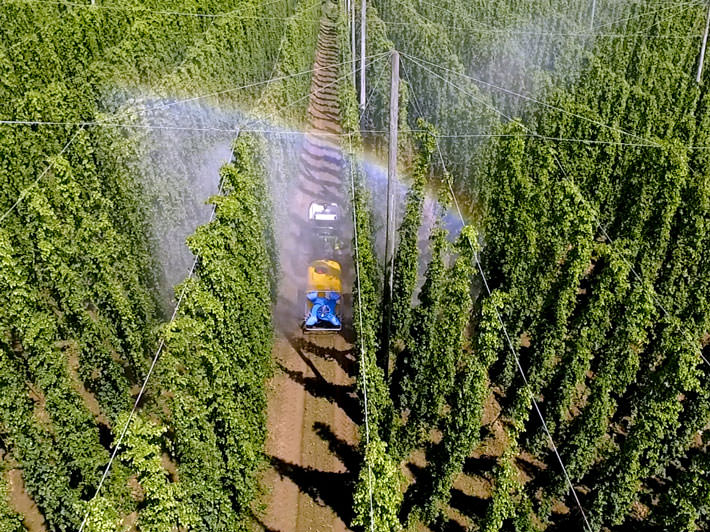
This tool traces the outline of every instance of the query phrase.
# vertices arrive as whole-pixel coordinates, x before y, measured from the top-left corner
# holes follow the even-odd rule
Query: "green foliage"
[[[497,390],[512,449],[497,471],[498,487],[483,528],[533,530],[551,515],[550,508],[568,489],[537,417],[531,415],[531,396],[538,402],[573,481],[591,491],[583,501],[596,530],[625,523],[635,530],[647,525],[626,515],[637,499],[661,516],[671,508],[657,496],[668,487],[679,505],[677,528],[696,526],[689,499],[703,505],[694,488],[703,485],[685,457],[697,434],[707,431],[710,409],[707,368],[700,363],[699,348],[710,327],[708,266],[697,250],[707,249],[710,218],[706,151],[686,148],[709,144],[708,100],[704,86],[692,83],[698,52],[683,39],[702,35],[706,11],[697,5],[683,10],[651,0],[637,4],[597,3],[596,32],[588,30],[588,2],[533,3],[521,1],[463,3],[455,0],[440,3],[380,0],[372,24],[403,53],[403,75],[408,84],[410,124],[423,115],[446,135],[494,132],[505,136],[488,140],[442,139],[442,153],[459,189],[483,201],[483,268],[494,294],[505,291],[505,305],[498,307],[530,385],[524,386],[512,353],[498,338],[490,344],[491,384],[486,383],[487,367],[450,373],[442,363],[441,374],[454,375],[456,388],[473,382],[471,396],[439,398],[439,383],[406,347],[398,359],[403,386],[394,389],[395,405],[405,407],[406,416],[393,417],[408,437],[392,437],[406,451],[425,442],[432,427],[442,429],[442,441],[427,452],[430,474],[415,486],[420,495],[437,482],[442,486],[432,506],[414,512],[428,520],[441,511],[448,496],[448,476],[457,470],[449,456],[466,457],[466,440],[475,446],[480,422],[474,412],[491,385]],[[529,450],[547,466],[529,484],[511,483],[516,455]],[[398,312],[414,322],[444,297],[429,285],[422,289],[420,309],[402,305]],[[485,298],[475,310],[472,350],[486,352],[476,338],[486,329]],[[427,353],[434,353],[434,319],[420,322]],[[386,85],[375,82],[373,116],[386,108]],[[527,128],[511,123],[499,130],[491,105],[508,117],[521,116]],[[412,279],[411,263],[404,257],[401,278]],[[590,139],[592,143],[540,139],[531,133],[554,139]],[[476,88],[462,73],[487,81]],[[547,102],[544,109],[515,91]],[[474,425],[468,432],[453,411]],[[427,59],[426,69],[405,54]],[[467,435],[458,441],[447,426]],[[683,477],[691,487],[684,491],[678,481]],[[437,253],[429,272],[437,272]],[[414,401],[417,395],[438,399]]]
[[[367,101],[358,123],[362,124],[363,130],[386,131],[389,126],[390,83],[391,77],[391,62],[389,52],[395,49],[394,44],[389,37],[387,28],[381,18],[378,10],[374,3],[367,3],[366,21],[367,29],[366,54],[372,58],[366,65],[366,89],[368,93]],[[406,147],[409,129],[406,121],[408,100],[406,81],[401,78],[399,102],[400,120],[399,143],[401,148]],[[385,136],[374,135],[365,133],[364,140],[367,148],[379,154],[382,158],[386,158],[388,142]],[[355,19],[356,31],[360,32],[360,4],[355,2]],[[350,43],[345,42],[346,46]]]
[[[677,396],[686,391],[691,391],[699,386],[697,365],[701,362],[698,352],[688,348],[686,341],[677,333],[680,324],[671,319],[662,321],[661,336],[658,340],[664,359],[650,376],[645,389],[638,394],[639,400],[634,409],[633,422],[629,435],[615,456],[611,457],[605,465],[603,481],[591,512],[592,524],[608,521],[615,523],[621,522],[628,508],[635,499],[642,479],[656,473],[662,464],[659,460],[661,456],[662,443],[668,431],[673,431],[677,425],[683,407]]]
[[[493,296],[472,298],[473,256],[461,243],[453,251],[439,228],[433,234],[434,253],[416,306],[411,305],[418,278],[418,237],[425,176],[444,170],[432,159],[432,130],[412,161],[414,182],[400,231],[393,308],[396,345],[402,348],[391,383],[375,362],[380,340],[381,269],[375,254],[371,203],[360,164],[352,160],[352,208],[357,212],[359,285],[353,290],[359,395],[367,398],[370,433],[354,501],[357,526],[370,526],[369,483],[373,483],[374,526],[379,530],[397,530],[403,501],[399,462],[412,450],[426,444],[428,465],[411,515],[429,522],[443,511],[455,477],[479,437],[483,406],[494,386],[507,428],[507,447],[494,473],[494,493],[481,530],[533,530],[568,489],[530,406],[536,397],[574,483],[588,488],[584,502],[596,530],[616,525],[683,530],[707,527],[707,463],[696,439],[710,421],[710,371],[698,360],[710,326],[710,188],[708,150],[688,148],[710,144],[710,102],[705,86],[692,79],[705,13],[703,5],[669,6],[658,1],[599,3],[596,36],[588,35],[588,2],[378,0],[368,7],[369,55],[397,48],[403,53],[400,125],[421,129],[417,118],[427,117],[441,133],[442,155],[457,188],[482,205],[482,262]],[[27,193],[0,229],[0,433],[51,530],[76,530],[108,456],[101,434],[117,430],[132,402],[131,387],[144,378],[160,318],[160,276],[154,254],[158,239],[183,214],[193,168],[187,157],[174,160],[156,148],[158,136],[128,129],[59,126],[4,126],[0,141],[0,213]],[[246,530],[250,507],[259,495],[257,474],[264,461],[264,382],[270,373],[271,305],[277,268],[264,166],[258,161],[263,145],[243,136],[236,145],[236,161],[221,171],[227,195],[215,199],[217,218],[190,238],[190,248],[201,257],[194,278],[185,282],[182,312],[165,332],[166,348],[150,392],[100,497],[92,501],[87,530],[114,530],[134,510],[145,529]],[[158,0],[139,6],[118,0],[109,9],[10,0],[0,8],[0,115],[5,119],[67,122],[109,120],[140,126],[171,117],[147,111],[146,93],[168,98],[214,93],[205,103],[279,113],[286,122],[303,123],[310,76],[302,75],[236,92],[234,87],[311,70],[321,14],[338,37],[340,113],[351,151],[362,152],[356,98],[349,82],[350,50],[343,12],[315,1],[210,0],[181,2],[180,12],[225,13],[219,18],[171,16],[175,3]],[[384,59],[369,66],[370,104],[363,117],[364,129],[386,129],[389,67]],[[530,483],[521,484],[515,458],[527,450],[545,465]],[[530,383],[524,386],[502,337],[496,311],[501,315]],[[207,132],[185,143],[187,154],[203,152],[217,137]],[[650,508],[648,524],[626,514],[635,501]],[[497,109],[528,124],[500,127]],[[0,526],[20,527],[0,504]],[[544,108],[514,95],[517,90],[548,102]],[[135,501],[128,487],[137,480],[144,498]],[[177,477],[167,475],[163,454],[177,467]],[[493,140],[456,134],[506,134]],[[159,206],[167,215],[156,223],[150,213]],[[403,54],[411,54],[430,62],[419,66]],[[402,131],[403,153],[410,149],[408,132]],[[432,430],[440,431],[441,442],[430,444]],[[385,143],[369,138],[365,144],[381,149]],[[201,124],[197,106],[188,123]],[[493,83],[480,85],[461,73]]]
[[[198,517],[187,503],[184,487],[181,483],[170,480],[162,462],[162,446],[167,428],[145,419],[139,414],[133,420],[123,442],[124,448],[121,458],[135,475],[142,492],[137,525],[142,529],[169,532],[178,527],[192,528],[198,523]],[[121,426],[128,420],[125,415],[118,419]]]
[[[166,332],[166,351],[159,369],[158,390],[163,390],[161,400],[170,413],[164,420],[170,431],[178,472],[181,505],[177,510],[181,519],[188,519],[194,530],[247,530],[251,502],[259,495],[257,475],[265,463],[266,411],[265,384],[271,373],[271,349],[273,338],[269,276],[271,269],[266,243],[267,229],[271,222],[263,217],[264,176],[256,141],[248,135],[243,135],[234,143],[235,160],[220,171],[225,195],[213,199],[216,209],[214,221],[200,228],[189,240],[192,251],[200,257],[195,276],[183,284],[184,296],[179,315]]]
[[[382,431],[382,438],[387,432],[386,421],[391,415],[391,401],[382,369],[377,364],[377,352],[379,341],[377,334],[380,329],[381,312],[380,307],[380,269],[374,249],[374,240],[373,235],[369,193],[362,181],[361,167],[356,161],[351,159],[350,164],[354,179],[354,196],[351,207],[357,213],[356,230],[357,242],[353,241],[353,248],[359,274],[358,282],[353,286],[353,304],[354,328],[356,333],[355,352],[359,354],[358,390],[364,402],[364,389],[367,388],[370,423],[377,431]]]
[[[359,129],[356,95],[349,79],[345,78],[338,85],[338,102],[342,130],[349,135],[347,148],[349,157],[344,187],[350,200],[350,210],[355,213],[352,244],[353,258],[358,277],[353,286],[353,325],[356,334],[354,350],[359,355],[358,392],[364,401],[363,387],[367,385],[371,426],[384,431],[383,420],[390,415],[391,407],[383,372],[377,365],[376,355],[379,345],[377,335],[380,329],[381,317],[380,303],[381,299],[381,267],[378,261],[374,246],[373,214],[370,193],[366,185],[361,163],[356,157],[362,147]],[[344,18],[341,12],[338,39],[339,58],[343,59],[339,68],[341,76],[349,70],[349,59],[348,34],[344,30]]]
[[[436,427],[449,397],[453,394],[457,374],[465,363],[464,346],[466,342],[465,333],[471,311],[471,280],[473,276],[473,246],[477,246],[476,235],[469,227],[464,230],[455,249],[459,255],[452,266],[447,267],[445,262],[449,254],[446,231],[435,227],[431,239],[433,252],[419,296],[419,304],[413,311],[411,330],[408,335],[411,340],[402,353],[395,379],[396,404],[406,419],[401,431],[391,439],[402,458],[414,448],[425,441],[430,430]]]
[[[22,524],[22,516],[12,509],[9,504],[9,497],[10,493],[9,484],[7,473],[9,469],[7,462],[0,455],[0,532],[21,532],[25,530]]]
[[[503,529],[504,522],[516,516],[516,504],[515,499],[522,487],[518,477],[518,472],[514,464],[514,460],[518,450],[517,446],[513,444],[508,446],[505,452],[498,460],[494,473],[494,489],[490,504],[480,525],[480,530],[484,532],[497,532]]]
[[[354,350],[358,355],[359,369],[357,379],[358,393],[367,417],[368,433],[365,426],[361,426],[361,442],[363,457],[353,503],[355,516],[353,526],[383,531],[402,530],[397,517],[402,499],[401,485],[402,481],[398,463],[392,459],[382,438],[387,434],[392,414],[392,404],[382,368],[377,364],[377,335],[380,325],[379,298],[379,265],[374,251],[369,193],[364,185],[360,165],[351,157],[350,168],[354,182],[353,195],[351,207],[356,213],[356,231],[357,241],[353,240],[354,260],[358,269],[359,278],[353,288],[353,312],[356,337]],[[341,97],[341,101],[348,101],[348,97]],[[364,444],[369,436],[369,445]],[[369,510],[372,503],[372,516]]]
[[[435,137],[436,133],[431,126],[420,120],[419,127],[425,132],[418,134],[419,148],[413,165],[412,184],[408,191],[403,218],[397,232],[399,240],[394,258],[393,287],[393,292],[391,304],[391,337],[393,343],[406,341],[409,330],[413,294],[416,287],[419,256],[418,242],[425,188],[430,167],[432,155],[435,149]]]
[[[441,338],[436,328],[441,324],[442,304],[447,271],[444,262],[447,249],[447,232],[440,227],[435,227],[430,238],[432,258],[426,270],[424,283],[418,296],[419,304],[413,312],[411,330],[409,334],[412,342],[402,352],[398,358],[398,367],[393,377],[395,398],[395,404],[400,412],[408,412],[407,419],[399,434],[393,435],[392,440],[399,448],[398,454],[403,457],[424,440],[440,414],[449,381],[452,377],[451,368],[441,357],[446,346],[440,344]]]
[[[504,404],[513,424],[525,427],[533,450],[547,463],[548,471],[530,485],[528,499],[542,485],[541,517],[549,514],[549,503],[568,489],[537,418],[530,416],[530,391],[536,397],[574,483],[584,485],[593,492],[587,506],[594,529],[623,523],[633,502],[641,496],[645,504],[655,505],[652,479],[685,453],[695,430],[704,430],[709,420],[701,384],[705,375],[696,345],[708,325],[708,307],[699,287],[705,286],[695,250],[707,237],[708,208],[696,195],[708,180],[703,169],[689,162],[694,155],[681,146],[692,142],[706,118],[695,86],[685,81],[693,59],[678,45],[654,38],[636,43],[607,39],[599,41],[570,89],[556,88],[547,100],[557,106],[528,115],[530,130],[554,138],[589,138],[612,143],[600,146],[522,139],[529,132],[510,125],[503,131],[516,137],[491,142],[485,153],[482,176],[486,214],[484,269],[492,287],[504,287],[510,298],[502,316],[513,341],[528,337],[518,352],[531,389],[523,388],[510,354],[501,348],[493,382],[505,390]],[[702,13],[676,13],[654,21],[664,30],[697,25]],[[651,140],[653,147],[616,145],[629,137],[599,124],[613,124]],[[675,318],[664,319],[658,301]]]
[[[115,506],[114,501],[102,496],[92,500],[87,506],[87,517],[83,528],[88,532],[106,532],[120,530],[121,526],[121,520],[119,512]]]
[[[366,213],[370,212],[367,190],[362,183],[359,168],[355,161],[351,160],[351,170],[358,176],[355,186],[355,195],[352,207],[357,213],[357,234],[358,238],[356,259],[359,270],[359,280],[353,288],[353,304],[354,326],[356,332],[355,351],[359,355],[358,360],[359,369],[357,378],[358,392],[369,427],[370,446],[363,444],[368,437],[365,426],[361,426],[360,437],[363,453],[363,458],[354,499],[355,524],[367,529],[372,525],[377,530],[401,530],[397,516],[402,498],[399,476],[398,462],[389,455],[384,438],[388,435],[392,417],[392,402],[382,369],[377,363],[377,332],[380,328],[378,266],[373,246],[370,217]],[[370,485],[374,485],[372,492],[374,512],[372,523],[370,517]]]
[[[488,369],[495,360],[502,343],[502,333],[496,312],[501,312],[505,296],[497,291],[484,301],[480,319],[474,332],[475,342],[471,353],[466,354],[449,397],[450,413],[440,424],[442,432],[441,442],[435,446],[429,459],[428,481],[424,489],[420,490],[422,499],[421,510],[415,509],[414,515],[429,523],[442,511],[442,506],[448,502],[455,476],[461,472],[465,460],[479,442],[479,436],[484,404],[489,394],[488,383]]]
[[[81,522],[75,509],[79,506],[79,496],[69,483],[70,475],[68,466],[64,461],[57,446],[53,442],[52,435],[36,416],[34,404],[25,391],[25,381],[11,362],[8,352],[4,351],[0,360],[0,403],[2,415],[3,439],[13,443],[12,456],[23,467],[23,476],[28,493],[32,494],[42,509],[46,518],[54,522],[57,529],[62,530],[76,529]]]
[[[308,73],[313,67],[313,61],[319,32],[322,0],[302,0],[298,5],[295,14],[290,17],[282,31],[278,54],[278,61],[272,73],[274,81],[268,84],[260,99],[256,111],[260,114],[276,115],[278,119],[290,125],[300,126],[306,122],[306,112],[308,99],[303,96],[308,94],[312,78]]]
[[[238,91],[224,90],[266,79],[272,73],[287,17],[294,11],[291,1],[227,0],[181,3],[179,11],[226,14],[216,18],[170,15],[175,3],[158,0],[144,6],[114,1],[109,9],[37,2],[6,1],[0,10],[0,113],[4,119],[64,121],[103,121],[137,125],[137,129],[64,126],[5,127],[0,136],[0,209],[4,213],[24,190],[25,197],[2,223],[0,231],[0,289],[6,296],[0,308],[0,384],[5,402],[0,420],[0,432],[10,454],[22,469],[27,490],[53,530],[76,530],[109,455],[98,435],[120,430],[119,419],[132,404],[131,388],[143,379],[156,345],[156,325],[162,317],[157,293],[162,279],[155,260],[157,237],[174,230],[194,189],[187,181],[195,173],[190,161],[216,142],[214,133],[195,134],[177,159],[160,150],[161,133],[145,133],[144,126],[168,121],[173,127],[175,115],[148,111],[150,95],[172,98],[219,92],[201,102],[232,106],[253,104],[264,86]],[[242,416],[255,419],[219,436],[228,448],[235,505],[243,513],[256,492],[253,472],[262,460],[263,380],[268,373],[263,364],[253,364],[255,382],[243,392],[248,404]],[[133,469],[153,462],[137,460],[116,460],[88,525],[99,530],[116,529],[116,523],[137,508],[128,484]],[[180,483],[170,482],[153,493],[138,521],[156,522],[148,507],[170,508],[170,490],[199,485],[200,480],[183,473]],[[250,333],[228,340],[253,352],[263,362],[271,338],[268,318],[253,334],[268,338],[257,342]],[[262,298],[262,278],[275,279],[276,260],[271,254],[269,274],[249,274],[248,281]],[[183,112],[184,126],[205,126],[195,109]],[[161,403],[173,392],[171,386],[156,385],[153,398]],[[243,245],[260,250],[245,258],[262,260],[262,236]],[[151,442],[168,448],[169,431]],[[268,205],[260,203],[262,216],[269,216]],[[264,187],[250,193],[264,199]],[[312,61],[311,51],[304,51],[305,61]],[[160,190],[147,183],[167,184]],[[163,514],[170,520],[177,510]],[[267,228],[260,234],[268,241]]]
[[[23,223],[14,220],[1,229],[3,269],[0,273],[0,285],[7,296],[0,312],[3,366],[20,381],[6,384],[15,387],[16,406],[7,411],[8,417],[0,424],[8,437],[9,448],[22,467],[28,489],[44,512],[48,521],[58,527],[73,527],[78,519],[76,500],[93,489],[98,474],[109,455],[100,443],[97,421],[85,402],[83,386],[96,391],[111,416],[128,402],[127,375],[138,373],[142,367],[141,353],[148,331],[140,329],[149,325],[154,306],[140,270],[145,256],[135,255],[133,264],[124,254],[131,249],[131,235],[111,217],[111,202],[98,178],[86,179],[80,188],[75,174],[93,166],[90,160],[81,165],[59,158],[51,175],[47,177],[48,187],[25,199]],[[93,380],[79,384],[85,374],[81,364],[94,360]],[[78,146],[92,146],[87,134],[76,139]],[[122,474],[118,472],[110,484],[119,485]],[[133,372],[123,367],[117,360],[122,356]],[[41,418],[41,429],[32,417]],[[92,386],[103,378],[103,386]],[[44,452],[53,457],[39,458]],[[56,466],[56,474],[47,472]]]
[[[699,356],[710,326],[708,262],[698,252],[709,245],[708,150],[687,148],[710,144],[707,90],[692,81],[698,50],[683,40],[690,34],[697,41],[704,28],[705,9],[697,5],[684,10],[652,0],[634,4],[598,2],[593,31],[588,29],[588,2],[426,2],[377,0],[374,24],[403,54],[403,74],[410,97],[410,124],[423,115],[446,135],[492,132],[503,136],[483,141],[460,138],[442,140],[442,154],[458,188],[483,207],[482,266],[494,294],[506,293],[497,306],[530,385],[518,375],[517,360],[500,338],[484,297],[475,304],[470,354],[489,353],[476,368],[424,365],[417,351],[435,356],[438,321],[424,311],[441,307],[443,279],[423,287],[417,309],[403,304],[400,314],[412,313],[412,336],[398,358],[401,388],[394,386],[396,441],[404,453],[427,442],[432,427],[441,430],[441,442],[427,449],[428,473],[413,486],[419,497],[440,485],[429,504],[416,502],[413,515],[428,521],[441,514],[450,488],[449,480],[477,440],[481,421],[476,412],[492,386],[501,405],[509,445],[496,470],[494,496],[480,529],[532,530],[559,519],[550,509],[559,500],[572,509],[567,526],[579,518],[557,460],[537,417],[530,412],[535,398],[574,484],[590,494],[582,500],[595,530],[618,525],[632,529],[651,527],[687,529],[705,525],[699,488],[705,485],[691,456],[710,419],[709,371]],[[527,451],[546,465],[526,484],[517,480],[516,457]],[[446,269],[437,249],[427,277],[444,279]],[[385,86],[375,89],[376,114],[386,107]],[[635,502],[649,509],[649,522],[628,512]],[[470,387],[470,395],[440,395],[452,381],[455,388]],[[522,117],[525,127],[513,122],[498,128],[499,117]],[[405,256],[402,279],[412,279],[411,264]],[[670,519],[670,496],[678,505],[677,521]],[[407,53],[430,62],[419,65]],[[484,342],[487,328],[491,328],[491,343]],[[452,329],[445,337],[458,338]]]
[[[688,463],[684,465],[684,469],[674,481],[669,490],[663,494],[655,519],[663,530],[689,532],[700,530],[707,526],[710,506],[710,465],[708,461],[707,448],[702,448],[693,453]]]
[[[373,530],[377,532],[393,532],[403,530],[398,518],[399,508],[402,502],[402,485],[404,480],[397,461],[388,453],[386,444],[375,435],[371,439],[365,450],[365,464],[361,469],[354,498],[355,516],[352,526],[358,526],[366,530]],[[372,504],[372,511],[370,514],[370,504]]]
[[[417,119],[423,118],[435,125],[438,131],[446,135],[469,134],[473,131],[486,131],[495,127],[499,121],[489,102],[489,98],[470,80],[454,76],[449,84],[446,80],[447,74],[437,69],[444,68],[461,74],[465,73],[464,63],[459,55],[459,50],[470,50],[458,40],[448,27],[441,25],[439,20],[452,16],[431,2],[421,2],[410,0],[378,0],[373,2],[378,18],[383,20],[386,31],[383,38],[393,43],[393,47],[402,53],[401,76],[407,87],[408,97],[403,106],[411,129],[416,129]],[[464,180],[471,182],[475,175],[476,149],[481,143],[480,139],[470,137],[457,139],[439,138],[439,144],[446,161],[446,166],[450,173],[456,177],[454,184],[458,189]],[[388,116],[387,82],[389,78],[385,78],[380,98],[376,92],[373,101],[373,113],[384,117]],[[432,63],[416,63],[403,54],[409,54]],[[439,159],[432,161],[436,169],[443,172]],[[377,81],[379,73],[373,72],[368,79]],[[452,26],[460,26],[461,20],[456,16]],[[379,130],[384,124],[378,124],[376,118],[373,122]]]
[[[360,436],[362,459],[353,502],[354,519],[352,525],[363,530],[389,531],[402,529],[398,516],[403,497],[403,480],[398,461],[393,458],[387,444],[392,418],[392,401],[382,368],[377,364],[378,334],[381,329],[380,293],[381,273],[374,247],[373,220],[370,195],[365,183],[361,163],[354,157],[363,147],[358,133],[359,123],[355,93],[349,79],[345,78],[338,86],[339,109],[343,131],[351,134],[348,141],[349,157],[348,177],[351,182],[347,196],[351,198],[350,207],[354,213],[353,260],[356,267],[357,278],[353,285],[353,324],[355,332],[354,351],[358,357],[357,389],[364,412],[365,423],[360,428]],[[340,67],[341,74],[351,68],[347,60],[349,55],[348,34],[344,31],[343,14],[338,35],[339,54],[344,60]]]

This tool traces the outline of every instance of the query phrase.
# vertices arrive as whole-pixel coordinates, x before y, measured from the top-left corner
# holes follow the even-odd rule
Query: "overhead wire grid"
[[[545,107],[553,109],[610,130],[639,140],[639,143],[630,143],[629,146],[639,146],[659,148],[663,149],[662,145],[633,133],[569,111],[542,101],[467,75],[444,67],[438,66],[426,61],[433,66],[450,73],[527,100]],[[435,72],[422,63],[422,60],[406,53],[400,52],[402,56],[408,58],[418,66],[450,85],[466,94],[474,100],[490,109],[510,122],[514,122],[518,124],[526,131],[528,136],[540,138],[544,141],[551,140],[563,140],[540,135],[532,128],[502,112],[469,91]],[[571,184],[578,193],[602,233],[609,243],[615,243],[614,239],[609,235],[601,221],[600,215],[596,208],[592,205],[566,171],[558,157],[555,154],[554,159],[565,180]],[[662,302],[654,289],[643,282],[643,278],[625,256],[620,251],[616,251],[619,256],[630,269],[638,281],[642,282],[643,286],[648,286],[649,294],[667,318],[676,318],[666,309],[667,305]],[[687,328],[679,325],[684,339],[706,364],[710,367],[710,362],[700,349],[698,342]],[[689,146],[688,149],[706,149],[706,146]],[[584,142],[593,143],[591,139]],[[680,323],[677,319],[674,323]]]
[[[52,157],[45,168],[32,183],[21,191],[17,199],[0,217],[0,224],[18,206],[27,195],[53,167],[57,158],[65,153],[84,128],[90,126],[129,127],[128,125],[122,125],[115,122],[119,117],[104,121],[61,122],[22,120],[1,120],[0,124],[9,125],[79,125],[79,130],[72,135],[59,153]],[[155,111],[160,111],[177,105],[181,105],[241,90],[252,88],[287,79],[312,73],[327,67],[319,67],[312,69],[278,77],[212,92],[175,101],[160,103],[141,111],[145,114]],[[160,129],[170,129],[170,126],[131,125],[135,128]],[[219,128],[183,128],[190,130],[219,131]],[[379,57],[384,57],[384,54],[375,54],[366,58],[373,61]],[[307,96],[298,100],[294,104],[304,100]],[[255,122],[264,122],[263,119]],[[178,126],[174,129],[183,129]],[[336,82],[341,81],[340,77]],[[339,63],[337,66],[345,63]]]
[[[453,26],[429,19],[410,5],[398,0],[393,0],[399,4],[413,10],[421,20],[409,21],[400,21],[384,20],[385,24],[395,26],[420,26],[435,25],[451,31],[472,31],[478,33],[508,36],[515,35],[523,35],[547,37],[568,37],[589,38],[593,37],[614,38],[630,38],[639,37],[659,39],[669,39],[690,40],[696,38],[686,34],[650,34],[642,32],[628,33],[624,32],[604,33],[595,30],[599,28],[610,26],[623,22],[676,8],[685,9],[706,5],[700,2],[683,2],[676,4],[667,5],[661,8],[634,16],[616,20],[595,26],[589,31],[542,31],[495,27],[474,19],[472,16],[464,17],[464,25],[458,26]],[[443,10],[460,19],[460,16],[447,9],[423,0],[419,0],[420,2],[434,7],[439,10]],[[528,19],[518,21],[507,22],[511,25],[528,24]],[[659,22],[654,22],[644,30],[648,31]]]
[[[116,456],[146,389],[149,380],[165,345],[164,338],[161,338],[141,387],[128,418],[122,429],[119,437],[115,444],[107,464],[94,494],[89,501],[89,505],[82,521],[79,532],[82,532],[90,515],[91,508],[90,504],[98,495],[109,473]],[[267,117],[256,121],[269,121],[285,110],[299,103],[313,94],[317,94],[339,83],[350,76],[349,72],[344,75],[306,95],[306,96],[290,102],[288,106],[278,110]],[[187,289],[187,283],[185,283],[167,326],[173,323],[177,316],[182,301]],[[200,255],[195,257],[186,279],[192,279]],[[368,66],[383,58],[383,54],[376,54]],[[216,205],[214,205],[208,223],[213,220],[216,212]],[[238,126],[233,132],[238,135],[241,130]],[[218,195],[223,191],[221,183]],[[266,81],[267,84],[276,80],[276,79]]]

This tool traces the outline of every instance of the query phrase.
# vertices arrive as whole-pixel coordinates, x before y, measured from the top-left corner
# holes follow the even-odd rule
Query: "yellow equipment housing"
[[[334,292],[341,293],[341,267],[338,262],[331,260],[317,260],[312,262],[308,269],[308,291],[317,291],[321,297],[326,292]]]

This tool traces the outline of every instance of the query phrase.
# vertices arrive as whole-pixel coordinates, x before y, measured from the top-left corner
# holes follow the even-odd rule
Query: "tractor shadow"
[[[352,349],[341,350],[331,347],[326,347],[320,346],[306,338],[301,337],[297,337],[290,341],[291,345],[298,351],[311,353],[325,360],[334,360],[343,370],[351,378],[355,376],[356,370],[356,362],[352,356]]]

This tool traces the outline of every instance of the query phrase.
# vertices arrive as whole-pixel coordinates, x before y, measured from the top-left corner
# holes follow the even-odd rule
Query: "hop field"
[[[230,530],[696,531],[710,529],[710,110],[704,64],[710,9],[701,1],[621,0],[342,0],[151,0],[137,4],[123,0],[3,0],[0,14],[0,532]],[[302,326],[327,298],[336,330],[314,334]],[[307,284],[308,266],[337,264],[327,295]],[[332,223],[318,225],[307,216],[312,203],[334,206]]]

